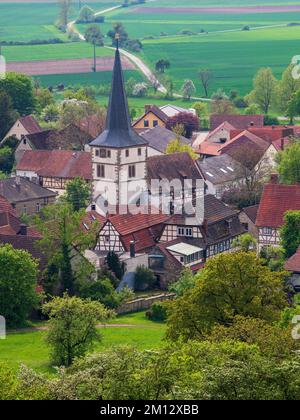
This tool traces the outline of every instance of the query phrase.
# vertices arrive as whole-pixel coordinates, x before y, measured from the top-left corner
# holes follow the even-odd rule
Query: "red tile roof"
[[[285,137],[292,136],[294,133],[294,129],[290,127],[280,126],[264,126],[266,127],[258,128],[253,128],[251,127],[247,128],[247,131],[257,136],[270,143],[271,143],[278,140],[283,137]],[[231,133],[231,139],[239,134],[240,134],[241,130],[233,130]]]
[[[210,118],[210,126],[211,130],[214,130],[224,122],[227,122],[237,129],[241,129],[244,130],[251,126],[252,123],[254,127],[264,127],[264,115],[217,115],[213,114]]]
[[[296,273],[300,273],[300,246],[297,251],[292,257],[287,260],[284,266],[284,268],[288,271]]]
[[[87,211],[82,221],[83,229],[84,227],[85,232],[90,229],[91,229],[96,220],[99,225],[99,227],[100,229],[105,222],[106,220],[106,218],[95,211]],[[87,225],[88,229],[86,227]]]
[[[28,133],[29,134],[33,134],[42,131],[42,129],[39,125],[38,123],[33,116],[26,116],[20,118],[19,121],[27,131]]]
[[[31,151],[26,151],[17,166],[17,170],[22,171],[31,171],[36,172],[39,176],[48,177],[66,178],[70,179],[79,176],[87,180],[92,179],[92,161],[91,154],[87,152],[76,152],[69,150],[54,150],[50,151],[40,150],[35,150]]]
[[[221,149],[226,145],[224,144],[218,143],[214,143],[210,141],[205,141],[199,145],[199,149],[196,150],[196,153],[198,153],[202,155],[215,156],[217,156],[221,154]]]
[[[272,142],[273,145],[278,152],[279,152],[285,149],[285,147],[289,145],[291,141],[291,138],[289,137],[283,137],[285,138],[280,138]]]
[[[283,218],[285,213],[290,210],[300,210],[300,185],[265,184],[260,204],[256,221],[256,226],[260,227],[281,228],[284,222]]]
[[[0,213],[5,212],[6,212],[10,213],[16,216],[16,213],[12,206],[6,199],[6,198],[1,195],[0,196]]]

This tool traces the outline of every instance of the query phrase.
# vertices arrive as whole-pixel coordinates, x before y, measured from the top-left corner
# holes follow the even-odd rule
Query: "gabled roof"
[[[51,151],[26,151],[17,165],[17,171],[31,171],[35,172],[40,176],[46,177],[69,178],[81,177],[86,180],[92,180],[92,161],[91,154],[87,152],[76,152],[69,150],[53,150]]]
[[[284,185],[273,183],[265,185],[259,207],[256,222],[256,227],[262,227],[279,228],[283,226],[285,213],[290,210],[300,210],[300,185]]]
[[[214,130],[224,122],[227,122],[237,129],[245,130],[249,127],[264,127],[264,115],[219,115],[213,114],[210,118],[210,126],[211,130]]]
[[[0,195],[0,213],[5,212],[7,212],[12,214],[16,216],[16,212],[15,211],[10,203],[4,196]]]
[[[294,136],[294,130],[292,127],[280,126],[265,126],[260,128],[252,127],[248,127],[247,130],[248,132],[253,134],[270,143],[274,143],[272,142],[277,141],[281,138],[284,137]],[[237,135],[241,133],[241,130],[234,130],[231,132],[232,138],[237,136]]]
[[[183,108],[173,104],[167,104],[160,107],[158,108],[163,112],[164,112],[167,117],[171,117],[177,114],[182,113],[191,113],[195,114],[195,110],[193,109],[189,109]],[[169,108],[173,110],[173,112],[169,112],[168,109]]]
[[[300,273],[300,246],[297,251],[292,257],[287,260],[284,266],[284,268],[288,271],[295,273]]]
[[[163,122],[166,123],[168,119],[168,116],[159,108],[155,105],[149,105],[146,110],[144,114],[133,123],[133,127],[134,127],[141,121],[145,118],[146,118],[149,113],[152,113],[159,119]]]
[[[240,179],[244,172],[240,163],[236,161],[229,155],[224,154],[219,156],[211,157],[201,160],[202,159],[197,160],[198,167],[199,167],[202,174],[205,179],[215,185]]]
[[[235,130],[235,127],[226,121],[225,121],[213,130],[208,133],[207,139],[211,139],[210,138],[221,130],[226,130],[230,132]]]
[[[0,192],[10,203],[14,203],[36,199],[54,197],[56,196],[56,193],[43,187],[36,183],[30,181],[24,178],[11,178],[0,180]]]
[[[42,129],[39,125],[38,123],[33,116],[29,115],[31,116],[20,117],[18,121],[20,122],[29,134],[37,133],[38,132],[42,131]]]
[[[200,144],[198,150],[196,150],[196,153],[207,156],[217,156],[221,154],[221,149],[226,145],[224,144],[211,142],[211,141],[206,140]]]
[[[252,206],[246,207],[242,209],[242,213],[243,211],[251,221],[255,224],[257,217],[259,205],[256,205]]]
[[[224,220],[232,217],[237,215],[237,211],[233,210],[229,207],[225,205],[222,201],[218,199],[213,195],[204,195],[204,218],[208,224],[208,225],[216,223],[220,221],[220,220]]]
[[[291,142],[291,138],[289,137],[282,137],[284,138],[280,138],[272,142],[272,144],[278,152],[283,151],[287,145],[288,146]]]
[[[104,132],[100,134],[97,138],[90,143],[91,146],[102,146],[112,148],[121,148],[132,147],[142,145],[147,145],[147,142],[135,132],[131,126],[123,75],[119,49],[116,49],[111,91],[109,104],[106,123],[106,128]]]
[[[155,156],[148,158],[147,163],[148,182],[151,183],[151,180],[158,179],[158,180],[165,179],[172,181],[177,179],[181,180],[188,179],[194,180],[198,179],[202,179],[200,172],[196,165],[196,164],[190,156],[188,152],[179,153],[164,155]]]
[[[41,131],[36,133],[25,135],[26,139],[30,142],[34,149],[39,150],[52,150],[53,146],[49,140],[51,136],[55,133],[55,130],[44,130],[46,131]]]
[[[167,147],[169,143],[179,137],[172,131],[160,126],[156,126],[155,128],[147,129],[139,133],[143,138],[147,140],[149,146],[157,150],[162,153],[165,153]],[[190,140],[180,135],[180,140],[182,144],[190,145]]]

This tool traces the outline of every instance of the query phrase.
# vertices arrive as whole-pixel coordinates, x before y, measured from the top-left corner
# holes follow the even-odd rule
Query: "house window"
[[[102,158],[106,158],[107,156],[107,151],[104,149],[100,149],[100,157]]]
[[[262,229],[263,235],[272,236],[273,230],[273,229],[269,227],[265,227]]]
[[[26,145],[27,144],[27,140],[25,136],[23,139],[23,144]]]
[[[36,213],[39,213],[41,209],[40,207],[40,203],[36,203]]]
[[[105,165],[97,165],[97,177],[100,178],[105,178]]]
[[[126,150],[125,154],[127,158],[128,156],[129,158],[129,150]]]
[[[142,149],[140,148],[138,148],[138,156],[141,156],[142,154]]]
[[[177,236],[193,237],[193,230],[192,228],[178,227],[177,233],[179,235]]]
[[[22,212],[25,216],[27,213],[27,208],[28,207],[24,206]]]
[[[149,121],[148,120],[144,120],[144,127],[147,128],[149,127]]]
[[[129,168],[129,178],[135,178],[136,174],[136,170],[135,165],[130,165]]]
[[[99,149],[96,149],[95,154],[98,158],[100,155]]]
[[[109,150],[107,150],[107,157],[110,158],[111,158],[111,151]]]
[[[159,126],[158,125],[158,120],[154,120],[153,123],[153,127]]]

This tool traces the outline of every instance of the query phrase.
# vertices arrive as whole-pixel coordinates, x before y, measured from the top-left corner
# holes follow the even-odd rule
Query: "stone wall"
[[[124,304],[119,308],[117,309],[117,313],[120,314],[131,313],[139,311],[144,310],[150,309],[153,303],[160,302],[173,299],[176,295],[173,293],[165,293],[160,295],[152,296],[145,298],[141,298],[128,302]]]

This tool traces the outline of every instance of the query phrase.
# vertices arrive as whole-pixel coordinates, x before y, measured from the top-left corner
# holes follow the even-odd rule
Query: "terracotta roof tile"
[[[227,122],[237,129],[241,129],[244,130],[251,126],[252,123],[255,127],[263,127],[264,125],[264,116],[262,115],[217,115],[213,114],[210,118],[210,124],[211,130],[214,130],[224,122],[226,121]]]
[[[256,221],[256,226],[260,227],[281,228],[284,222],[283,218],[285,213],[290,210],[300,210],[300,185],[289,185],[271,184],[267,184],[264,188],[260,204]]]
[[[257,205],[253,205],[255,206],[250,206],[242,209],[242,210],[254,224],[256,221],[259,206]]]
[[[292,257],[287,260],[284,266],[284,268],[288,271],[296,273],[300,273],[300,246],[297,251]]]
[[[39,125],[38,123],[33,116],[27,116],[19,118],[19,121],[27,131],[30,134],[36,133],[42,131],[42,129]]]

